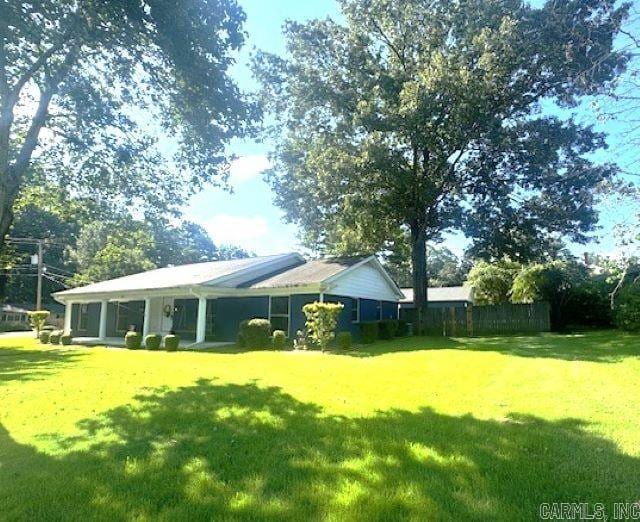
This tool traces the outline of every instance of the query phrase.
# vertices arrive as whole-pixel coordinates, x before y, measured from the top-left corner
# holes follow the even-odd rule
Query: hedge
[[[140,333],[134,331],[130,331],[125,334],[125,344],[126,348],[131,349],[140,349],[142,340]]]
[[[396,336],[398,329],[398,320],[383,320],[379,322],[379,338],[381,339],[388,340],[392,339]]]
[[[174,334],[169,334],[171,335],[166,335],[164,338],[164,346],[167,351],[175,351],[178,349],[180,342],[180,338],[178,335]]]
[[[156,350],[160,348],[162,341],[162,336],[159,334],[150,334],[145,337],[144,342],[146,348],[152,350]]]
[[[347,331],[337,332],[336,341],[339,348],[343,350],[349,350],[352,346],[352,333]]]
[[[56,345],[60,343],[60,339],[63,334],[64,333],[60,330],[55,330],[50,333],[49,342],[52,344]]]
[[[379,322],[362,322],[359,323],[361,338],[362,343],[367,344],[373,343],[378,340],[379,336]]]
[[[272,340],[271,327],[269,320],[261,318],[253,318],[240,322],[237,343],[239,347],[251,349],[265,349],[271,347]]]
[[[51,331],[46,330],[42,330],[39,335],[39,339],[41,343],[46,344],[50,342],[50,339]]]

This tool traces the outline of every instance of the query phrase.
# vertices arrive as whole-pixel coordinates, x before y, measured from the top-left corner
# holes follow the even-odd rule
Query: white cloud
[[[268,232],[269,228],[267,220],[259,216],[242,216],[226,214],[218,214],[202,224],[212,238],[215,244],[230,244],[239,246],[246,249],[258,253],[263,253],[269,244]]]
[[[230,182],[232,185],[245,182],[258,176],[270,167],[270,163],[268,157],[262,154],[263,155],[254,155],[242,156],[231,162],[229,167],[230,171]]]

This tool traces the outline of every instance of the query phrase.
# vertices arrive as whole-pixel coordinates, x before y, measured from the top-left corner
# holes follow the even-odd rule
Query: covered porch
[[[74,337],[72,343],[72,344],[85,346],[103,346],[111,348],[125,348],[125,342],[124,337],[107,337],[103,339],[96,337]],[[185,349],[190,350],[203,350],[215,348],[219,348],[232,346],[235,343],[229,342],[224,342],[206,341],[202,343],[188,342],[182,342],[180,348],[181,350]]]
[[[108,344],[114,346],[124,345],[124,337],[129,330],[139,332],[143,337],[149,334],[159,334],[163,336],[174,333],[180,336],[182,346],[201,345],[218,341],[215,337],[214,302],[204,297],[184,296],[154,296],[141,299],[114,298],[97,301],[69,301],[65,303],[64,331],[72,333],[76,342],[83,340],[82,344]]]

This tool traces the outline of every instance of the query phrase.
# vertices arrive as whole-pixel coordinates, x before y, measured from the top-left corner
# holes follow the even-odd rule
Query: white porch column
[[[99,330],[99,339],[105,339],[107,335],[107,319],[108,301],[104,299],[101,303],[100,313]]]
[[[143,323],[143,340],[150,332],[150,328],[151,306],[151,298],[145,298],[144,318]]]
[[[63,330],[65,334],[69,334],[71,331],[72,313],[72,309],[73,303],[68,301],[65,305],[65,309],[64,324]]]
[[[207,299],[201,296],[198,301],[197,327],[196,332],[196,343],[201,343],[205,342],[206,330],[206,315]]]

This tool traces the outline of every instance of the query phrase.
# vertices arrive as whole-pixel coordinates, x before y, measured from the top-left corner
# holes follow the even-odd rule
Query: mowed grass
[[[541,502],[604,502],[610,515],[613,503],[640,500],[640,337],[612,332],[599,332],[580,335],[462,339],[412,338],[383,342],[346,353],[248,352],[168,353],[114,349],[41,346],[30,339],[0,338],[0,520],[232,520],[236,519],[313,520],[525,520],[536,519]]]

